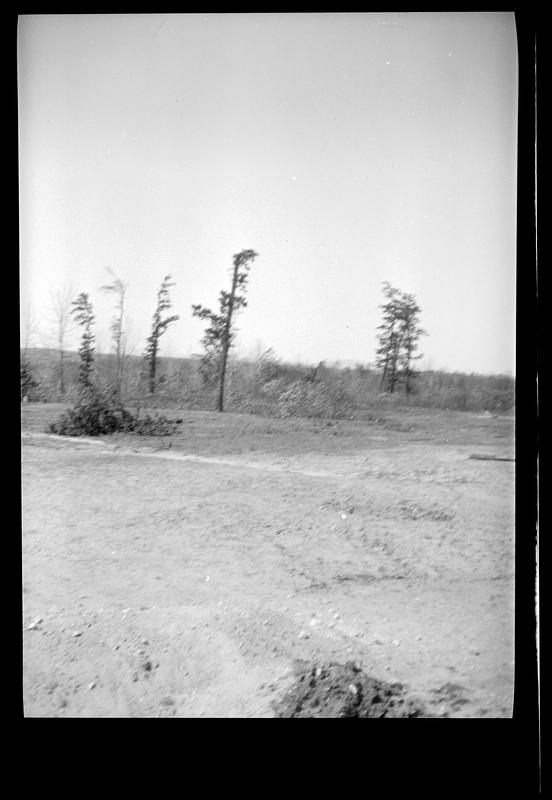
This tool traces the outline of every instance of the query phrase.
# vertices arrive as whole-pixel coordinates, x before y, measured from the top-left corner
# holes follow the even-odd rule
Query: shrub
[[[22,402],[26,398],[27,401],[39,400],[39,382],[35,379],[31,365],[27,360],[22,360],[20,364],[20,375],[21,397]]]
[[[118,432],[134,431],[137,421],[133,415],[121,405],[116,404],[111,397],[102,394],[98,389],[95,388],[89,391],[82,393],[74,408],[68,410],[60,417],[58,421],[50,424],[49,431],[60,435],[75,436],[96,436]]]
[[[341,419],[350,418],[354,409],[354,403],[341,381],[317,381],[313,382],[295,381],[286,388],[280,395],[278,399],[279,412],[281,417],[297,417],[335,419]]]
[[[172,420],[162,415],[156,417],[152,417],[147,414],[142,420],[136,420],[134,430],[138,435],[147,436],[168,436],[174,434],[178,426],[183,420]]]
[[[285,370],[271,347],[261,355],[258,364],[258,371],[261,384],[265,384],[280,378],[285,375]]]
[[[74,408],[66,411],[58,421],[50,424],[49,431],[60,435],[75,436],[96,436],[121,432],[134,432],[139,435],[146,436],[167,436],[173,434],[182,420],[172,420],[162,415],[154,417],[147,415],[140,419],[122,406],[115,398],[114,393],[104,394],[97,387],[80,394],[80,398]]]

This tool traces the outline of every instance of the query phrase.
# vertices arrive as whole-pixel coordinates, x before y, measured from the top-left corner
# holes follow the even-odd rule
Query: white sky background
[[[70,15],[24,16],[19,19],[20,262],[22,319],[38,323],[38,344],[47,345],[49,293],[70,282],[75,292],[88,291],[96,311],[98,348],[107,352],[115,299],[98,288],[109,280],[108,265],[128,284],[127,305],[130,341],[141,354],[150,328],[157,290],[165,273],[173,274],[172,312],[182,315],[161,340],[161,356],[198,353],[205,323],[190,316],[192,302],[216,308],[219,289],[229,287],[232,254],[249,247],[260,253],[251,270],[247,307],[239,317],[239,353],[246,355],[271,346],[282,360],[368,362],[374,360],[382,280],[417,295],[428,336],[421,340],[425,366],[470,372],[515,372],[515,272],[517,104],[517,47],[513,13],[409,13],[403,14]]]

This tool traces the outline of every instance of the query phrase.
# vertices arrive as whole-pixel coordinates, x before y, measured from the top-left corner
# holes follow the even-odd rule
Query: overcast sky
[[[215,307],[220,288],[228,288],[232,254],[248,247],[260,253],[251,271],[247,307],[239,317],[239,352],[246,356],[270,346],[283,360],[373,362],[384,280],[417,296],[428,335],[423,341],[424,366],[482,373],[515,372],[515,304],[517,57],[515,25],[512,13],[406,13],[21,16],[18,32],[21,316],[38,322],[40,344],[48,344],[46,317],[50,293],[70,283],[76,293],[89,291],[96,313],[99,348],[107,352],[114,297],[100,292],[110,266],[127,283],[128,342],[142,353],[160,282],[167,272],[174,276],[173,312],[182,316],[162,338],[161,354],[176,356],[198,353],[204,324],[190,315],[192,302]]]

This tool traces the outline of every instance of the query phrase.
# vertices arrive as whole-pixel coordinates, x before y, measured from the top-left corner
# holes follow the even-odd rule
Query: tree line
[[[230,275],[230,290],[220,290],[216,311],[197,303],[192,305],[192,315],[207,323],[201,342],[203,350],[198,356],[200,373],[205,385],[216,389],[216,410],[223,412],[228,358],[236,336],[235,322],[239,312],[247,306],[246,292],[251,267],[258,255],[254,250],[246,249],[234,255]],[[420,337],[426,333],[419,325],[420,308],[415,297],[383,282],[382,324],[378,326],[378,343],[375,366],[381,371],[381,391],[392,393],[401,385],[408,395],[414,390],[415,362],[423,356],[417,352]],[[88,293],[82,292],[73,300],[66,288],[53,296],[52,309],[57,332],[57,346],[59,353],[59,386],[61,394],[65,395],[65,347],[67,334],[72,322],[81,328],[78,383],[83,391],[92,388],[95,357],[94,310]],[[161,338],[171,324],[180,319],[179,315],[169,313],[172,307],[169,290],[176,285],[169,274],[163,278],[157,293],[150,332],[144,348],[142,378],[151,396],[155,394],[158,384],[158,366]],[[108,267],[111,281],[99,288],[115,297],[115,312],[110,325],[112,345],[115,356],[115,378],[113,391],[120,403],[126,347],[124,328],[125,302],[127,284]],[[24,350],[21,366],[21,392],[23,396],[33,380]]]

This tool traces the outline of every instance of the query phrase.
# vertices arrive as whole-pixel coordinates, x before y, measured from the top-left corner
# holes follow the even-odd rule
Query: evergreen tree
[[[419,325],[419,316],[421,310],[414,296],[410,294],[403,294],[402,299],[402,305],[400,321],[401,337],[401,352],[399,358],[399,364],[401,376],[405,386],[406,393],[409,394],[412,390],[412,381],[416,373],[414,369],[414,362],[422,358],[422,354],[415,354],[418,347],[420,336],[427,334]]]
[[[209,321],[209,325],[206,329],[202,341],[204,351],[201,357],[201,363],[200,370],[206,382],[210,384],[218,383],[217,410],[222,412],[224,405],[224,393],[228,354],[235,338],[234,315],[247,305],[245,294],[251,264],[258,255],[255,251],[248,249],[233,256],[232,280],[230,292],[222,290],[219,295],[219,312],[215,313],[209,309],[198,304],[192,306],[193,316]]]
[[[83,389],[89,389],[92,385],[92,375],[94,363],[94,346],[95,336],[93,332],[93,325],[95,318],[93,312],[93,308],[87,293],[81,293],[72,304],[72,313],[76,322],[83,328],[83,332],[79,351],[80,361],[78,379],[79,386]]]
[[[378,338],[379,345],[376,351],[376,365],[381,371],[381,389],[393,393],[399,383],[403,381],[407,395],[412,391],[412,381],[415,374],[413,365],[423,354],[416,355],[419,339],[425,332],[419,325],[419,315],[421,311],[414,296],[403,292],[391,286],[388,282],[383,282],[383,291],[386,302],[381,305],[383,312],[383,322],[377,328],[380,332]]]

